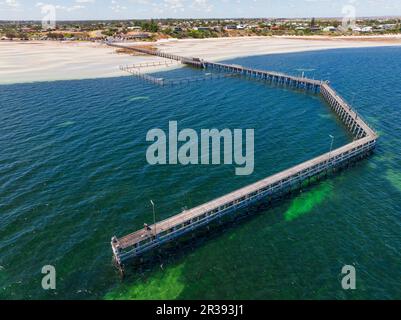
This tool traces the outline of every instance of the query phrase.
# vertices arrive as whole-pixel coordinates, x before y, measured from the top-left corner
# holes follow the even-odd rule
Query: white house
[[[361,32],[367,32],[365,33],[372,32],[373,31],[373,27],[369,26],[365,26],[367,27],[363,27],[361,30]]]
[[[328,26],[322,29],[324,30],[322,31],[327,32],[334,32],[338,29],[336,27],[332,26]]]

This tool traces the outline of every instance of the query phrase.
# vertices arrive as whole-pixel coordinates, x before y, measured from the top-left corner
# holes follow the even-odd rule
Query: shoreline
[[[129,73],[119,70],[119,65],[131,65],[141,63],[163,61],[162,57],[139,55],[134,56],[122,53],[116,53],[114,48],[108,47],[104,44],[88,42],[70,42],[28,41],[20,42],[6,41],[0,43],[0,84],[10,84],[65,80],[76,80],[130,76]],[[251,56],[327,50],[336,49],[380,47],[401,46],[401,35],[395,35],[391,37],[387,36],[336,37],[314,36],[308,38],[291,36],[214,38],[204,39],[187,39],[145,43],[166,52],[183,56],[192,56],[212,61],[219,61]],[[165,71],[179,67],[175,65],[169,67],[143,68],[143,72]],[[125,45],[144,45],[143,42],[125,43]]]
[[[323,36],[301,37],[297,36],[247,37],[220,38],[198,39],[187,39],[158,43],[157,47],[163,51],[174,54],[200,57],[201,58],[213,61],[221,61],[227,59],[232,59],[249,56],[256,56],[274,54],[281,54],[299,52],[316,51],[332,49],[358,48],[373,47],[401,46],[401,34],[395,37],[379,39],[377,38],[363,39],[348,37],[346,38]],[[229,48],[233,45],[233,49]]]

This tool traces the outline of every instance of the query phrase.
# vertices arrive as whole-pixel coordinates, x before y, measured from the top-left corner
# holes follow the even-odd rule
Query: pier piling
[[[267,200],[284,195],[296,189],[300,189],[304,181],[309,181],[313,178],[319,179],[320,176],[341,168],[370,154],[375,147],[378,136],[367,124],[341,97],[335,90],[331,88],[328,81],[322,81],[301,77],[297,77],[275,72],[253,69],[237,65],[210,62],[197,58],[188,58],[153,50],[115,45],[113,46],[167,58],[194,67],[214,70],[224,75],[236,75],[264,80],[273,83],[322,94],[321,95],[354,138],[354,141],[343,146],[261,180],[191,209],[185,210],[178,214],[149,226],[151,230],[157,230],[156,234],[148,229],[143,228],[120,238],[114,236],[111,241],[111,245],[115,262],[121,271],[126,261],[143,256],[143,254],[170,242],[176,241],[181,237],[202,227],[208,227],[214,221],[218,221],[225,216],[232,214],[261,200]],[[130,70],[144,80],[163,85],[183,82],[191,79],[166,80]],[[129,68],[122,67],[127,72]]]

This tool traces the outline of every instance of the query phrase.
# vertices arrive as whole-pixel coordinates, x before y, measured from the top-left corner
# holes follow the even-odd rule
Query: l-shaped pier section
[[[301,77],[296,77],[279,73],[247,68],[240,66],[209,62],[194,58],[184,58],[172,55],[171,56],[183,62],[192,61],[191,65],[203,68],[210,68],[218,70],[271,81],[280,84],[319,92],[345,126],[354,137],[354,141],[336,149],[261,180],[206,203],[180,213],[157,223],[146,227],[120,238],[112,237],[111,243],[114,259],[121,271],[125,263],[130,260],[139,257],[149,251],[199,228],[227,215],[232,214],[243,208],[262,200],[270,200],[276,197],[300,188],[304,181],[328,172],[345,165],[349,162],[361,159],[368,155],[375,147],[378,136],[348,104],[330,87],[330,83]],[[167,55],[158,51],[152,51],[148,54],[155,54],[161,56]]]
[[[219,63],[203,61],[203,68],[227,72],[247,77],[268,81],[275,84],[284,85],[300,89],[311,90],[315,92],[318,92],[323,81],[315,80],[303,77],[298,77],[276,72],[262,70],[243,67],[244,66],[236,65]]]

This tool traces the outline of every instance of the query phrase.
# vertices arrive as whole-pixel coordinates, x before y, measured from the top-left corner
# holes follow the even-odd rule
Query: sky
[[[341,17],[355,11],[356,17],[377,16],[388,16],[401,15],[401,0],[0,0],[0,20],[42,20],[49,12],[49,4],[55,11],[56,20],[116,19],[174,18],[223,18],[258,17],[265,18],[284,17],[288,18],[301,17]]]

